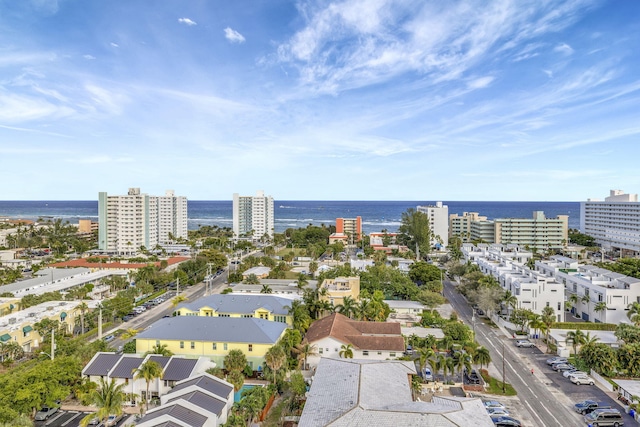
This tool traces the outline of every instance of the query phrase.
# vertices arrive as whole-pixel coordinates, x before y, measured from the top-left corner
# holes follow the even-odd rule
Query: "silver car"
[[[47,419],[52,415],[58,411],[58,407],[47,407],[45,406],[40,409],[36,414],[34,419],[37,421],[43,421]]]

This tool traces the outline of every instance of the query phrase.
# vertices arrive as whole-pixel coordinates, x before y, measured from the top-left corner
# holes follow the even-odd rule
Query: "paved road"
[[[151,308],[139,315],[137,315],[132,319],[119,325],[117,329],[134,329],[141,331],[145,329],[161,318],[166,315],[171,315],[174,308],[170,297],[165,302]],[[206,290],[204,281],[183,290],[180,294],[186,296],[191,301],[195,300],[204,295]],[[213,279],[212,285],[209,289],[210,293],[220,293],[226,286],[226,281],[227,273],[224,272]],[[110,342],[110,347],[117,349],[127,342],[117,338]],[[109,335],[107,333],[102,335]]]
[[[500,331],[486,325],[476,319],[475,326],[476,340],[489,349],[493,363],[501,373],[503,366],[502,362],[504,353],[504,369],[506,382],[511,384],[518,393],[518,397],[524,406],[529,411],[536,426],[544,427],[549,426],[568,426],[583,427],[584,423],[570,408],[568,400],[557,387],[548,385],[539,380],[537,375],[531,375],[532,365],[528,363],[526,358],[521,358],[518,353],[520,349],[515,348],[511,340],[503,335]],[[454,283],[445,280],[444,294],[460,317],[466,324],[471,325],[472,310],[463,297],[456,292]]]

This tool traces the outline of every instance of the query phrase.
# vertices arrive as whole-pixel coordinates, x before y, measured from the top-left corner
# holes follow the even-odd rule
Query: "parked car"
[[[42,421],[46,420],[52,415],[58,411],[58,407],[54,406],[48,407],[49,406],[44,406],[37,412],[34,419],[37,421]]]
[[[552,358],[546,360],[547,365],[552,365],[558,363],[564,363],[568,362],[568,359],[564,357],[552,357]]]
[[[91,425],[96,425],[100,424],[100,418],[99,420],[98,416],[95,416],[89,420],[88,424]]]
[[[561,372],[567,370],[575,369],[576,368],[572,365],[568,363],[559,363],[552,365],[552,369],[555,371]]]
[[[565,378],[569,378],[570,375],[575,374],[587,374],[583,371],[581,371],[576,368],[573,369],[564,371],[563,374],[563,375]]]
[[[114,426],[122,419],[122,415],[109,415],[109,416],[106,421],[105,420],[104,426],[109,427]]]
[[[109,335],[104,338],[105,343],[106,342],[109,342],[115,339],[115,336],[113,335]]]
[[[599,408],[595,410],[588,414],[584,416],[584,420],[590,425],[594,427],[613,426],[617,427],[624,425],[624,420],[619,410],[610,408],[606,409]]]
[[[578,385],[585,385],[583,384],[593,385],[595,384],[594,379],[587,375],[575,375],[570,377],[570,381],[575,384]]]
[[[489,400],[487,401],[483,401],[483,403],[486,409],[491,408],[497,408],[506,409],[504,405],[501,403],[497,401],[493,400]]]
[[[509,416],[499,415],[497,416],[493,416],[491,417],[493,422],[495,426],[504,427],[521,427],[522,425],[520,421],[516,419]]]
[[[597,409],[609,409],[612,407],[608,403],[604,402],[599,402],[591,400],[587,400],[576,403],[574,406],[574,410],[580,414],[587,414]]]
[[[515,344],[517,348],[518,347],[523,348],[528,348],[535,347],[535,344],[532,342],[528,340],[516,340]]]
[[[464,369],[464,376],[468,383],[473,384],[480,384],[481,382],[480,378],[476,370],[472,369],[469,373],[465,367]]]
[[[407,345],[405,352],[405,355],[412,355],[413,353],[413,349],[411,345]]]
[[[433,381],[434,379],[433,374],[430,368],[429,367],[425,367],[423,375],[423,379],[426,381]]]
[[[509,416],[509,412],[506,409],[502,408],[486,408],[487,412],[492,416],[497,415]]]

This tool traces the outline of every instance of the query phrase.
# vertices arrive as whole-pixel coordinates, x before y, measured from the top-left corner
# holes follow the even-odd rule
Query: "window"
[[[251,352],[253,351],[253,346],[252,344],[248,344],[248,351]]]
[[[390,357],[396,357],[396,353],[394,352],[390,352]]]
[[[559,302],[558,301],[557,308],[558,306],[557,310],[561,310],[561,303]]]
[[[379,351],[378,350],[377,355],[382,355],[382,353],[383,352]]]
[[[217,350],[217,343],[213,343],[212,345],[212,349],[215,350]]]
[[[191,341],[193,342],[190,342],[190,347],[191,349],[195,349],[195,342]]]
[[[363,356],[368,356],[369,355],[369,351],[363,351]]]
[[[319,348],[319,354],[323,354],[323,348]]]
[[[180,341],[180,348],[183,349],[184,349],[184,342],[182,341]]]
[[[223,349],[226,350],[228,350],[228,344],[226,343],[223,344]]]

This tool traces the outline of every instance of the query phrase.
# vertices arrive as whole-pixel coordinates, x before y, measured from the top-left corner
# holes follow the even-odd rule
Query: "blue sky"
[[[0,200],[93,200],[99,191],[125,195],[128,187],[138,187],[150,194],[163,194],[166,188],[194,200],[228,200],[234,192],[251,195],[260,189],[280,200],[510,200],[577,201],[608,196],[610,188],[640,193],[640,20],[640,1],[462,1],[391,0],[299,1],[270,0],[198,1],[124,0],[98,1],[58,0],[0,0]]]

